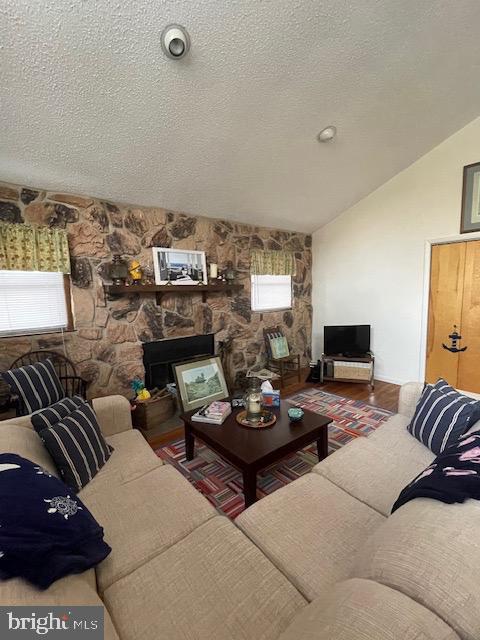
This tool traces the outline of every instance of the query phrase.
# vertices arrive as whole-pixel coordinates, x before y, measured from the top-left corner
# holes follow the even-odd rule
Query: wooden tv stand
[[[369,384],[373,391],[374,385],[374,357],[371,352],[365,356],[361,357],[329,356],[322,354],[320,372],[320,382],[332,381]]]

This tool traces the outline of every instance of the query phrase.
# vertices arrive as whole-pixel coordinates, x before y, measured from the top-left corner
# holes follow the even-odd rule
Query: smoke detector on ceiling
[[[190,48],[190,38],[188,33],[183,26],[176,24],[169,24],[163,31],[161,35],[161,45],[164,52],[170,59],[181,59],[187,54]]]
[[[322,143],[331,141],[336,137],[337,131],[336,127],[332,125],[329,125],[320,131],[317,136],[317,140]]]

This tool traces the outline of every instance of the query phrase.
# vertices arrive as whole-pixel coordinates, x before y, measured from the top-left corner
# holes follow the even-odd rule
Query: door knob
[[[453,325],[453,332],[448,336],[451,340],[451,346],[448,346],[444,343],[442,343],[442,347],[450,352],[457,353],[466,351],[467,346],[462,348],[458,347],[458,343],[463,337],[458,333],[457,329],[457,325]]]

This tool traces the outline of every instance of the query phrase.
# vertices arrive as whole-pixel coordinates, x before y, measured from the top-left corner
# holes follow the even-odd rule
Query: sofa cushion
[[[162,460],[156,456],[139,431],[134,429],[130,429],[126,431],[106,438],[107,443],[114,449],[107,463],[97,474],[79,493],[82,500],[88,502],[90,496],[95,495],[97,500],[102,493],[108,499],[113,490],[120,491],[120,485],[142,476],[150,471],[163,465]]]
[[[416,438],[435,453],[439,454],[452,444],[476,422],[480,413],[480,402],[457,392],[441,378],[435,385],[426,385],[418,402],[411,422],[408,427],[409,432]]]
[[[46,407],[58,401],[65,396],[65,392],[61,384],[51,359],[46,360],[7,371],[1,374],[6,383],[10,386],[12,392],[18,396],[23,408],[25,409],[25,413],[29,414],[36,410]]]
[[[119,638],[108,611],[96,591],[95,584],[95,571],[91,569],[81,574],[65,577],[52,584],[47,590],[41,591],[18,577],[7,581],[0,581],[0,601],[2,606],[46,606],[50,607],[57,606],[85,606],[89,605],[102,606],[104,611],[104,640],[118,640]]]
[[[410,419],[398,413],[366,438],[358,438],[335,452],[313,468],[314,472],[323,476],[355,497],[384,515],[388,516],[395,501],[403,488],[431,463],[435,456],[432,452],[413,437],[406,429]]]
[[[385,521],[363,546],[362,551],[358,556],[352,575],[377,581],[400,591],[429,609],[448,624],[464,639],[472,640],[480,638],[480,591],[478,587],[480,571],[480,548],[478,533],[480,529],[480,501],[469,500],[461,504],[448,504],[424,498],[419,498],[403,506]]]
[[[92,399],[91,403],[96,414],[99,425],[104,436],[109,436],[132,430],[131,409],[130,403],[124,396],[118,395],[105,396]],[[0,426],[12,424],[33,429],[30,415],[19,416],[6,420],[0,421]]]
[[[162,639],[229,640],[276,639],[306,602],[294,587],[252,543],[227,518],[215,516],[181,540],[108,588],[104,595],[104,599],[123,640],[157,640]]]
[[[112,485],[109,492],[90,493],[87,499],[81,494],[82,499],[104,528],[105,539],[112,548],[112,552],[108,558],[97,567],[97,577],[99,589],[103,591],[113,583],[161,553],[207,520],[215,516],[216,511],[204,497],[192,487],[188,481],[170,465],[162,465],[135,479],[120,486]]]
[[[314,599],[325,585],[332,584],[349,576],[356,552],[360,549],[364,539],[384,521],[384,517],[317,474],[307,474],[251,506],[236,519],[236,523],[297,588],[308,601]]]
[[[351,579],[339,583],[301,610],[285,632],[281,635],[279,640],[394,640],[459,640],[458,635],[439,618],[427,609],[401,593],[375,582],[359,579]]]
[[[88,404],[84,403],[56,423],[40,432],[40,437],[54,460],[64,482],[78,491],[89,482],[107,462],[110,457],[112,449],[105,440],[101,432],[93,409]]]
[[[46,470],[53,475],[58,476],[58,472],[54,463],[50,455],[44,446],[39,436],[30,428],[24,428],[10,422],[0,423],[0,453],[13,452],[35,463]]]
[[[102,431],[105,436],[109,436],[123,432],[128,431],[132,429],[132,420],[131,415],[132,409],[129,401],[126,397],[119,395],[110,395],[110,396],[94,398],[92,404]]]
[[[0,421],[0,428],[3,428],[4,426],[13,425],[24,428],[29,428],[27,429],[33,430],[33,426],[31,422],[30,415],[26,415],[24,416],[18,416],[5,420]]]

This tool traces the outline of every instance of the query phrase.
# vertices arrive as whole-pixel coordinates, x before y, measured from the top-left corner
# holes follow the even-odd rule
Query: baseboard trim
[[[384,382],[401,386],[402,385],[408,382],[413,381],[411,380],[400,379],[392,378],[387,376],[379,375],[375,375],[375,380],[378,380]]]

